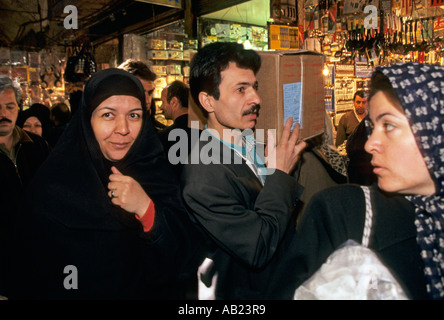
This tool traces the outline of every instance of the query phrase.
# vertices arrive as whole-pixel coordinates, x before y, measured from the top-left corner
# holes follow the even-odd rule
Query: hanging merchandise
[[[56,50],[43,50],[40,55],[40,63],[39,70],[40,84],[43,89],[53,89],[57,88],[62,89],[63,84],[62,81],[62,73],[63,71],[62,66],[62,62],[60,57],[60,53]]]
[[[442,0],[430,0],[430,7],[437,7],[442,6],[444,5],[444,1]]]
[[[273,19],[275,23],[297,23],[297,0],[270,0],[270,9],[271,19]]]
[[[364,8],[366,4],[366,1],[364,0],[344,0],[344,4],[343,13],[344,15],[353,14],[360,14],[364,12]]]
[[[41,77],[41,84],[42,88],[52,88],[53,86],[60,87],[62,86],[61,78],[61,74],[57,67],[54,65],[49,65],[51,66],[46,66],[43,68],[41,68],[40,79]]]
[[[79,52],[76,47],[73,56],[69,57],[67,63],[64,76],[65,81],[73,83],[83,81],[89,78],[92,74],[96,72],[96,64],[93,55],[89,52],[88,45],[83,45]]]

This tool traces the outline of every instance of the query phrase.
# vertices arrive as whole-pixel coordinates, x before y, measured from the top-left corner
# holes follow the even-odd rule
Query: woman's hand
[[[134,213],[141,218],[146,212],[151,201],[149,197],[138,182],[131,177],[123,175],[118,169],[113,166],[111,169],[113,173],[109,177],[110,182],[108,183],[109,195],[113,204],[120,206],[123,209],[128,212]]]
[[[291,130],[293,119],[291,116],[285,124],[279,144],[275,147],[275,138],[272,134],[268,136],[267,153],[267,168],[272,169],[278,169],[289,174],[293,171],[303,151],[307,144],[303,141],[299,139],[300,124],[297,124],[292,132]]]

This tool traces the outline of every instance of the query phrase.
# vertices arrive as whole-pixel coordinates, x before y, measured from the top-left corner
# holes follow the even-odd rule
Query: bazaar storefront
[[[98,2],[92,5],[82,1],[54,1],[40,1],[47,16],[43,21],[48,21],[42,32],[47,34],[44,43],[35,43],[24,37],[9,42],[6,36],[2,38],[0,49],[0,73],[8,75],[20,82],[26,95],[25,108],[34,102],[42,102],[49,106],[58,101],[66,101],[72,91],[80,90],[90,73],[109,67],[115,67],[128,58],[148,61],[157,75],[155,98],[160,98],[160,92],[167,84],[177,79],[188,82],[190,58],[199,47],[214,41],[232,41],[243,43],[245,47],[260,51],[285,51],[306,50],[322,53],[325,58],[324,69],[325,107],[335,127],[343,114],[353,108],[353,94],[358,90],[367,90],[369,77],[375,66],[391,64],[401,61],[414,61],[422,63],[443,64],[444,58],[442,53],[444,21],[440,2],[433,0],[410,1],[384,0],[308,0],[302,1],[290,0],[210,1],[172,0],[126,1]],[[60,28],[75,12],[78,20],[77,29],[66,30],[59,41],[49,41],[54,23]],[[34,21],[20,23],[17,29],[32,24],[39,25]],[[157,109],[159,120],[165,122],[161,110]],[[69,60],[76,62],[75,70],[70,69]],[[16,7],[13,12],[20,15],[20,9]],[[67,10],[72,6],[78,11]]]

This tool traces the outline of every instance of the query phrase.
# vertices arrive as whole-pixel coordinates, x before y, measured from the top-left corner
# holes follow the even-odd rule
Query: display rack
[[[0,47],[0,75],[6,75],[21,85],[23,93],[23,108],[25,109],[34,103],[42,103],[49,107],[54,103],[59,101],[64,102],[66,98],[65,93],[65,85],[63,80],[64,64],[64,56],[57,50],[43,50],[36,52],[30,52],[22,50],[14,50],[4,47]]]
[[[156,119],[169,126],[170,122],[166,120],[160,107],[162,103],[161,98],[162,90],[173,81],[178,80],[188,84],[189,80],[189,64],[192,57],[198,48],[198,41],[194,39],[189,39],[184,32],[184,25],[182,20],[147,34],[142,35],[128,34],[124,35],[123,59],[133,59],[147,61],[150,66],[152,71],[156,74],[155,87],[153,95],[153,99],[156,106]]]

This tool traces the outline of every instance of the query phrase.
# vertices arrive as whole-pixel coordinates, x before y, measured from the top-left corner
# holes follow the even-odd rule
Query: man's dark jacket
[[[16,158],[15,163],[2,151],[0,151],[0,199],[1,203],[0,218],[0,246],[3,258],[6,249],[5,247],[17,209],[19,203],[25,189],[40,166],[49,155],[50,149],[46,141],[39,136],[29,132],[26,132],[22,129],[16,126],[14,130],[19,134],[20,138],[18,142],[14,147]],[[4,265],[6,259],[0,258],[0,296],[2,293],[2,284]]]
[[[199,158],[199,164],[185,164],[182,175],[183,195],[192,216],[208,235],[209,251],[208,257],[214,261],[213,273],[217,273],[216,299],[291,299],[294,291],[293,283],[287,279],[288,272],[294,267],[288,263],[287,251],[295,234],[294,209],[299,200],[301,188],[293,177],[279,170],[267,177],[263,186],[248,165],[221,142],[217,151],[217,143],[212,142],[214,149],[210,151],[209,145],[202,137],[199,145],[191,151],[190,160]],[[205,158],[208,154],[214,159],[220,160],[220,164],[205,164]],[[194,152],[200,152],[199,156]]]

